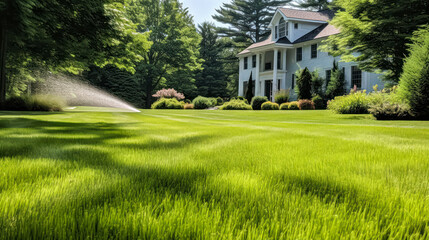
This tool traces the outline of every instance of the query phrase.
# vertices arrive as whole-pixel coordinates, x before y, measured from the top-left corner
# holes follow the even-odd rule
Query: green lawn
[[[420,239],[429,239],[429,122],[407,122],[375,121],[368,115],[335,115],[326,111],[285,111],[265,112],[158,110],[145,110],[141,113],[111,112],[83,112],[92,108],[78,108],[66,113],[20,113],[0,112],[0,238],[5,239],[84,239],[109,239],[118,238],[139,239]]]

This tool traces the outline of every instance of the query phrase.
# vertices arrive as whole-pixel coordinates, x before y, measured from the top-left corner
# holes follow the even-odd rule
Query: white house
[[[327,53],[319,51],[319,46],[321,42],[331,35],[338,34],[339,30],[327,22],[335,15],[332,11],[328,10],[318,12],[285,8],[278,8],[273,17],[269,26],[271,30],[271,34],[268,39],[254,44],[238,54],[240,60],[239,83],[239,96],[244,96],[247,89],[247,85],[251,75],[255,82],[253,90],[255,96],[266,96],[270,99],[273,99],[273,94],[279,90],[284,89],[291,89],[294,93],[295,83],[295,74],[298,69],[307,67],[311,71],[318,69],[321,77],[325,78],[329,78],[334,60],[339,63],[339,68],[344,69],[346,84],[346,88],[353,88],[355,84],[359,89],[372,91],[374,85],[378,84],[382,88],[384,84],[379,77],[382,75],[362,71],[358,68],[356,63],[350,62],[340,62],[340,57],[335,58]]]

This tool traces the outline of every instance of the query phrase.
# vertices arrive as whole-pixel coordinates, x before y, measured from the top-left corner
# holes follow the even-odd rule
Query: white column
[[[286,79],[287,73],[287,49],[283,49],[283,55],[282,53],[283,62],[283,66],[282,70],[284,71],[282,79],[284,80],[282,81],[285,89],[286,87],[286,81],[287,77]]]
[[[265,52],[263,52],[262,55],[261,68],[261,72],[264,72],[265,70]]]
[[[272,88],[273,90],[272,97],[272,101],[274,101],[274,96],[277,91],[278,91],[277,87],[278,85],[278,81],[277,77],[278,73],[278,49],[274,49],[274,55],[273,72],[273,84]]]
[[[244,72],[243,69],[243,63],[244,65],[243,57],[240,57],[239,62],[239,81],[238,92],[238,96],[244,96],[243,89],[243,80],[242,82]]]
[[[260,88],[260,81],[259,83],[260,77],[260,53],[257,53],[256,56],[256,68],[255,75],[256,73],[255,80],[255,96],[259,96]]]

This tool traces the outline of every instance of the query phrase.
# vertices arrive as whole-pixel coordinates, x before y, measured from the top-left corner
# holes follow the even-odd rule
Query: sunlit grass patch
[[[140,113],[110,112],[106,110],[77,107],[74,111],[57,114],[44,114],[0,112],[0,239],[50,239],[88,238],[93,239],[350,239],[425,239],[429,237],[429,123],[420,121],[378,122],[368,115],[343,117],[324,111],[237,112],[182,110],[144,110]]]

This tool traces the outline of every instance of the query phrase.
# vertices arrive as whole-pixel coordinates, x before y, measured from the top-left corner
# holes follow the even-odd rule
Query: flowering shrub
[[[185,99],[185,98],[184,94],[177,92],[175,89],[171,88],[169,89],[162,89],[156,92],[157,93],[151,96],[155,97],[159,99],[164,98],[176,98],[177,100],[181,100]]]
[[[266,102],[262,104],[261,109],[264,110],[279,110],[279,105],[276,103],[270,102]]]
[[[314,102],[311,100],[305,99],[301,99],[303,100],[299,100],[298,105],[300,110],[315,110]]]

